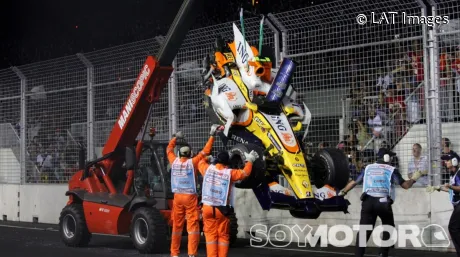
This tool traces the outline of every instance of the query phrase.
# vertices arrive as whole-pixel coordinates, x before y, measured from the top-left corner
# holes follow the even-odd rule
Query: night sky
[[[88,52],[114,46],[154,37],[161,34],[165,35],[169,25],[173,20],[181,4],[182,0],[86,0],[2,0],[0,4],[1,27],[0,68],[3,68],[56,58],[81,52]],[[201,15],[194,27],[208,26],[222,22],[238,19],[237,9],[243,5],[247,8],[251,7],[251,0],[205,0],[205,15]],[[263,13],[285,11],[279,9],[298,8],[312,5],[312,1],[294,0],[259,0],[261,5],[258,11]],[[323,1],[315,0],[315,4]]]

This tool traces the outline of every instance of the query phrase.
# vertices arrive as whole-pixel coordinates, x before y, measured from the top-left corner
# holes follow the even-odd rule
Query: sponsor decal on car
[[[250,143],[248,141],[238,136],[232,134],[231,137],[231,139],[235,141],[241,143],[246,144]]]
[[[291,166],[298,168],[300,167],[301,168],[305,168],[305,164],[295,163]]]
[[[262,129],[265,125],[262,120],[258,117],[256,116],[254,119],[258,125],[259,125]]]
[[[236,101],[237,97],[236,99],[236,93],[234,92],[229,92],[225,93],[227,97],[228,100],[231,101]]]
[[[302,183],[302,185],[306,188],[310,187],[309,186],[309,183],[308,185],[307,181],[304,180]]]
[[[232,53],[224,53],[225,56],[227,60],[232,61],[234,61],[234,57]]]

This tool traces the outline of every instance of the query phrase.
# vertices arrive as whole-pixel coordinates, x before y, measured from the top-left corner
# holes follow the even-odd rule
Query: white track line
[[[49,228],[44,228],[30,227],[18,226],[10,225],[6,225],[0,224],[0,227],[16,228],[19,229],[36,230],[47,231],[58,232],[60,231],[55,229]],[[107,236],[118,237],[122,237],[129,238],[129,236],[123,235],[114,235],[108,234],[92,233],[95,235]]]
[[[356,254],[354,253],[345,253],[341,252],[325,251],[316,250],[300,249],[285,248],[269,247],[262,247],[259,249],[265,249],[278,250],[285,251],[302,252],[319,253],[328,254],[332,254],[346,256],[353,256]],[[374,257],[378,257],[378,255],[376,255],[364,254],[364,256]],[[255,248],[257,247],[245,246],[247,248]]]
[[[330,254],[334,254],[344,256],[353,256],[356,254],[352,253],[344,253],[342,252],[324,251],[317,250],[299,249],[281,248],[273,247],[263,247],[259,249],[268,249],[284,251],[303,252],[317,253]],[[48,231],[59,232],[59,231],[55,229],[51,229],[31,227],[18,226],[10,225],[6,225],[0,224],[0,227],[4,227],[21,229],[36,230]],[[104,234],[94,233],[92,234],[104,236],[121,237],[129,238],[129,236],[121,235],[116,235]],[[378,257],[378,255],[374,255],[366,254],[364,256],[374,257]],[[244,246],[247,248],[260,248],[258,247]],[[202,243],[204,242],[199,242]]]

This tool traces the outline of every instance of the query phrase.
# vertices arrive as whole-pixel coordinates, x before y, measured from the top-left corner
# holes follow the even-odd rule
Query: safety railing
[[[414,143],[420,143],[429,160],[431,175],[446,174],[441,168],[442,137],[448,137],[452,143],[450,149],[457,150],[460,140],[457,129],[460,113],[458,88],[460,53],[456,48],[460,43],[459,1],[431,1],[428,7],[420,0],[406,1],[339,0],[319,5],[265,16],[263,44],[277,65],[283,57],[297,61],[296,74],[292,81],[301,101],[305,102],[313,116],[306,140],[315,146],[321,143],[334,147],[346,139],[356,140],[345,131],[353,118],[348,106],[350,100],[341,101],[353,89],[358,100],[373,99],[388,85],[393,84],[398,91],[405,82],[411,90],[404,102],[408,107],[415,96],[419,97],[417,109],[423,122],[409,122],[410,131],[396,137],[399,145],[394,148],[406,168],[412,157],[411,148]],[[159,37],[120,46],[7,69],[0,71],[0,124],[10,124],[18,130],[19,141],[10,146],[1,134],[0,165],[1,183],[25,183],[36,180],[32,176],[37,170],[28,160],[36,160],[39,154],[48,154],[63,136],[68,144],[74,147],[84,142],[88,161],[98,155],[104,145],[147,55],[155,55],[163,41]],[[155,126],[159,137],[166,140],[176,131],[183,130],[194,149],[200,149],[206,140],[210,122],[203,108],[203,93],[199,87],[202,59],[212,52],[216,36],[221,35],[226,39],[232,39],[232,22],[190,31],[173,64],[175,71],[153,110],[151,126]],[[435,24],[409,23],[401,20],[403,11],[406,16],[448,15],[450,24]],[[255,46],[259,44],[259,16],[245,19],[245,31],[248,41]],[[60,164],[70,173],[77,169],[78,158],[70,152]],[[394,20],[380,21],[376,15],[388,14],[389,10],[398,13]],[[28,152],[27,146],[36,141],[40,147],[37,153]],[[68,175],[53,181],[59,183],[67,183]],[[217,141],[214,150],[220,150],[224,146]],[[393,82],[388,83],[386,75],[391,73]],[[381,83],[376,83],[381,74]],[[363,146],[370,140],[366,139]]]

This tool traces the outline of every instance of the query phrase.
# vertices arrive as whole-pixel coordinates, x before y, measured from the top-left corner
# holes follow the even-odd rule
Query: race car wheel
[[[350,174],[348,159],[345,155],[341,150],[337,149],[327,148],[329,149],[322,149],[316,153],[311,161],[310,166],[312,168],[313,182],[317,188],[321,188],[325,185],[329,185],[339,190],[344,188],[347,184],[349,180]]]
[[[230,151],[230,168],[235,169],[243,169],[245,164],[245,158],[244,153],[248,153],[254,150],[259,154],[259,158],[253,163],[252,171],[249,177],[239,183],[235,183],[235,187],[245,189],[249,189],[254,188],[258,186],[262,183],[264,177],[265,167],[265,162],[263,159],[263,148],[253,144],[236,144]]]
[[[91,239],[92,235],[88,230],[85,218],[82,204],[73,203],[64,207],[60,214],[59,223],[59,232],[62,240],[66,246],[74,247],[78,247],[87,246]]]
[[[167,243],[168,233],[168,226],[164,218],[161,214],[156,208],[152,207],[139,207],[134,213],[131,224],[130,232],[133,243],[136,248],[139,252],[143,254],[160,253],[167,251],[168,247],[168,241]]]
[[[229,216],[230,222],[230,238],[229,243],[230,247],[234,246],[237,239],[238,229],[238,220],[235,213],[234,213]]]

